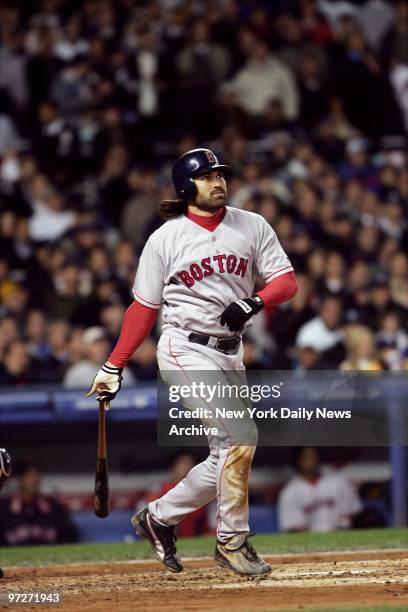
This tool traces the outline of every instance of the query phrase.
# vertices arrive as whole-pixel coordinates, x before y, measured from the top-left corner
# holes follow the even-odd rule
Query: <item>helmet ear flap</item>
[[[182,199],[186,202],[193,201],[197,194],[197,188],[193,178],[188,178],[185,182],[185,183],[182,190],[181,191]]]

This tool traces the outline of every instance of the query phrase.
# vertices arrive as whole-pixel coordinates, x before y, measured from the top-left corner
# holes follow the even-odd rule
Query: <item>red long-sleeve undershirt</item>
[[[148,335],[156,321],[159,311],[160,310],[147,307],[136,301],[134,301],[125,313],[119,338],[115,347],[108,359],[108,361],[119,368],[123,368],[127,363],[137,348],[141,345]],[[261,290],[257,292],[266,306],[276,305],[284,302],[290,299],[297,292],[297,285],[294,273],[289,272],[274,279]]]
[[[267,307],[280,304],[285,302],[292,298],[296,293],[298,288],[294,272],[290,271],[274,279],[261,290],[256,293],[262,300],[265,306]]]
[[[127,363],[135,351],[143,342],[149,334],[155,323],[160,309],[154,309],[147,307],[136,301],[134,301],[125,312],[120,335],[117,343],[108,359],[108,361],[119,368],[123,368]]]

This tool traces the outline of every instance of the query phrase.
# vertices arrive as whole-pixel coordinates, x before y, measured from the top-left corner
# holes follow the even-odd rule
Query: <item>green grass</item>
[[[371,530],[351,530],[339,531],[326,534],[285,534],[263,535],[256,536],[253,541],[260,553],[267,554],[279,553],[324,552],[347,550],[403,548],[408,550],[408,533],[406,529],[373,529]],[[152,558],[152,553],[149,544],[143,540],[132,543],[85,544],[50,546],[3,548],[0,552],[0,567],[17,566],[27,566],[81,562],[121,561]],[[179,540],[178,549],[182,557],[211,556],[214,548],[214,537],[199,537]]]

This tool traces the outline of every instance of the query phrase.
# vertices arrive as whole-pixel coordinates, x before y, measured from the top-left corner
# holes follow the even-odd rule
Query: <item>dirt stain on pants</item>
[[[225,492],[224,499],[228,499],[228,511],[234,513],[242,513],[248,505],[248,484],[251,467],[252,462],[256,448],[255,446],[233,446],[230,450],[224,469],[223,476],[225,484]]]

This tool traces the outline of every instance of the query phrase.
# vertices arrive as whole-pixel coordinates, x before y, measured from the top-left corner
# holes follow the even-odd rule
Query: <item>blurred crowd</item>
[[[157,212],[159,200],[174,196],[169,171],[177,155],[204,143],[214,148],[235,171],[229,182],[229,205],[261,213],[275,229],[294,266],[300,291],[289,303],[261,314],[247,335],[245,357],[248,368],[408,370],[408,175],[405,131],[408,127],[408,4],[371,0],[360,2],[227,0],[223,1],[35,0],[19,3],[3,1],[0,11],[0,183],[2,206],[0,217],[0,384],[17,386],[35,383],[62,383],[68,387],[86,387],[117,338],[125,309],[131,301],[130,288],[144,241],[162,223]],[[125,382],[155,379],[155,336],[143,344],[130,362]]]

